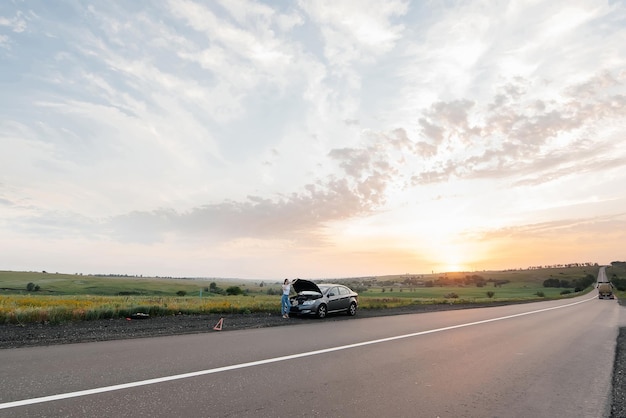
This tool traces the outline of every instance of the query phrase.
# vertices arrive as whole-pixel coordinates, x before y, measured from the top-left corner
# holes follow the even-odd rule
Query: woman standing
[[[288,314],[289,312],[290,306],[289,297],[291,285],[289,279],[285,279],[283,284],[282,287],[281,310],[281,311],[283,318],[289,318]]]

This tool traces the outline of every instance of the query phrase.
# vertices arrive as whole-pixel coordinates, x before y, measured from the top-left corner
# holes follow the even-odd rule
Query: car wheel
[[[317,317],[320,318],[325,318],[327,314],[327,308],[325,304],[321,304],[318,308],[317,313]]]
[[[356,315],[357,307],[356,303],[352,302],[350,305],[348,311],[347,309],[347,313],[349,316],[353,316]]]

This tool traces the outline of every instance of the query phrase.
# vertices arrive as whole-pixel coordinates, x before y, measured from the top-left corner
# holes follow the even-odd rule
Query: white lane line
[[[429,330],[357,343],[323,349],[244,363],[198,371],[138,381],[122,384],[41,397],[3,403],[0,404],[0,409],[5,409],[72,398],[119,390],[183,379],[251,367],[284,361],[322,354],[375,344],[408,338],[467,327],[539,313],[572,306],[596,299],[596,297],[568,304],[500,317]]]

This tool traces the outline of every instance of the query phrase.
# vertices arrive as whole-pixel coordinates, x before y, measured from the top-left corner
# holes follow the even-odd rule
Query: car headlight
[[[315,301],[313,300],[306,300],[301,304],[305,306],[314,304]]]

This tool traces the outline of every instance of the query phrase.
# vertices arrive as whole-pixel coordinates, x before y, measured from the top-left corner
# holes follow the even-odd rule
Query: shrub
[[[544,292],[540,291],[538,291],[537,293],[536,291],[536,296],[541,297],[545,297],[545,296]]]
[[[567,289],[560,292],[561,295],[571,294],[571,290]]]
[[[182,290],[178,291],[175,293],[179,296],[181,296],[181,297],[186,295],[187,293],[186,291]]]
[[[561,281],[558,279],[552,278],[550,279],[546,279],[543,283],[543,287],[553,287],[557,288],[561,286]]]
[[[231,286],[226,289],[226,294],[229,295],[239,295],[243,293],[242,289],[238,286]]]
[[[583,278],[582,278],[574,280],[575,293],[583,290],[589,286],[590,286],[595,282],[595,278],[592,274],[588,274]]]
[[[448,299],[452,298],[455,299],[459,297],[457,293],[452,292],[450,293],[449,293],[445,295],[444,294],[444,298]]]
[[[626,279],[621,279],[616,277],[618,276],[614,275],[613,274],[613,279],[612,277],[611,281],[618,291],[626,291]]]
[[[486,293],[488,297],[489,298],[493,298],[493,297],[495,294],[495,292],[491,291],[487,291]]]

